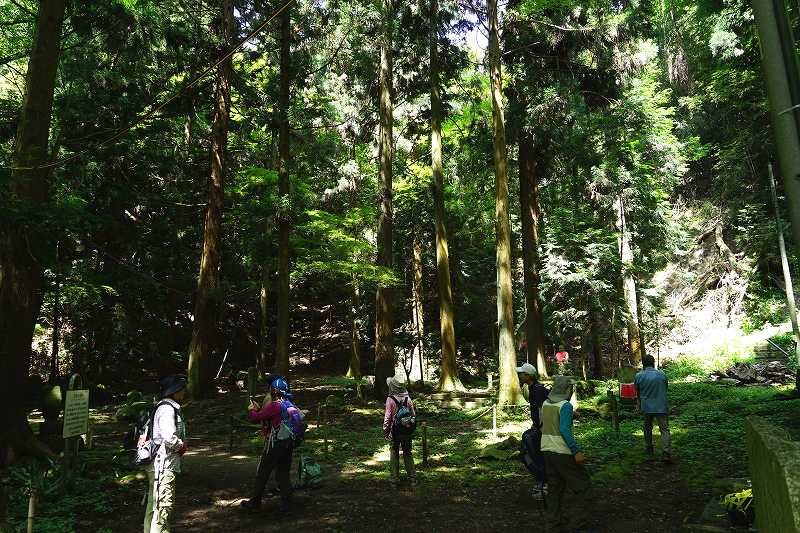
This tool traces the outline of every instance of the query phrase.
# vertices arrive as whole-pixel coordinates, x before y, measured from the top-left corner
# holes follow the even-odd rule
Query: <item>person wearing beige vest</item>
[[[551,391],[541,408],[542,436],[541,444],[549,486],[547,501],[547,529],[549,533],[576,532],[589,532],[587,525],[589,506],[591,502],[591,482],[583,464],[585,457],[576,442],[572,431],[573,409],[570,399],[575,381],[567,376],[555,376]],[[571,511],[566,512],[567,492],[572,493],[569,500]]]

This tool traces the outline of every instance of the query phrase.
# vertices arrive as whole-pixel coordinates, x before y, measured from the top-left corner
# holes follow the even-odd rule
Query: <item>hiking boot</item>
[[[261,505],[260,502],[250,499],[240,502],[241,509],[247,512],[254,512],[260,509]]]

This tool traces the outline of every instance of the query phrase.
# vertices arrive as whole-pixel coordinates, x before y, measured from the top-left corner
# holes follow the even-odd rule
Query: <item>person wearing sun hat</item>
[[[144,533],[168,533],[170,517],[175,497],[176,474],[181,471],[181,457],[187,451],[186,438],[186,428],[180,405],[185,396],[187,381],[183,375],[169,375],[160,381],[160,400],[153,414],[152,440],[159,446],[152,464],[147,468],[148,482],[147,506],[144,522]]]
[[[570,400],[576,381],[568,376],[559,375],[554,377],[553,386],[541,409],[542,436],[541,447],[544,456],[549,486],[546,515],[548,531],[556,533],[564,530],[571,531],[585,531],[591,499],[591,483],[584,466],[585,457],[573,436],[573,407]],[[572,510],[568,515],[565,511],[565,496],[567,491],[573,494],[570,499]]]
[[[413,486],[416,482],[415,466],[412,452],[412,434],[403,432],[396,424],[396,416],[402,408],[407,408],[405,412],[416,418],[416,409],[410,397],[405,383],[393,376],[386,379],[389,394],[386,400],[383,427],[384,437],[390,441],[390,472],[393,482],[399,482],[399,455],[402,447],[404,465],[408,477]]]
[[[539,376],[536,367],[529,363],[525,363],[516,369],[520,382],[528,386],[528,396],[530,404],[531,416],[534,427],[538,428],[541,426],[540,415],[540,409],[550,392],[548,388],[538,381]]]

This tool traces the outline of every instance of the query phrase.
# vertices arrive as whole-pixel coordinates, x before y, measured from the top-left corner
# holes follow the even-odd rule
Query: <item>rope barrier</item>
[[[91,151],[109,144],[118,139],[135,128],[183,94],[190,88],[198,83],[226,60],[232,56],[247,42],[266,28],[268,24],[289,7],[296,0],[287,0],[282,6],[247,35],[237,44],[215,62],[204,70],[190,82],[173,93],[166,99],[141,116],[127,127],[123,129],[91,148],[52,162],[34,166],[26,167],[14,166],[5,168],[12,170],[37,170],[57,167],[83,156]]]

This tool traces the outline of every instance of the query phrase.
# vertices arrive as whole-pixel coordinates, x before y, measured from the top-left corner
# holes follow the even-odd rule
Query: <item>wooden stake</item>
[[[429,454],[428,445],[427,424],[423,420],[422,425],[422,462],[424,466],[428,467],[428,452]]]
[[[27,519],[27,533],[33,533],[33,528],[37,498],[36,490],[32,487],[29,498],[28,516]]]
[[[493,375],[490,371],[488,374],[487,372],[487,390],[491,390],[492,389],[493,381]]]
[[[497,406],[495,403],[492,407],[492,434],[493,438],[497,438]]]

